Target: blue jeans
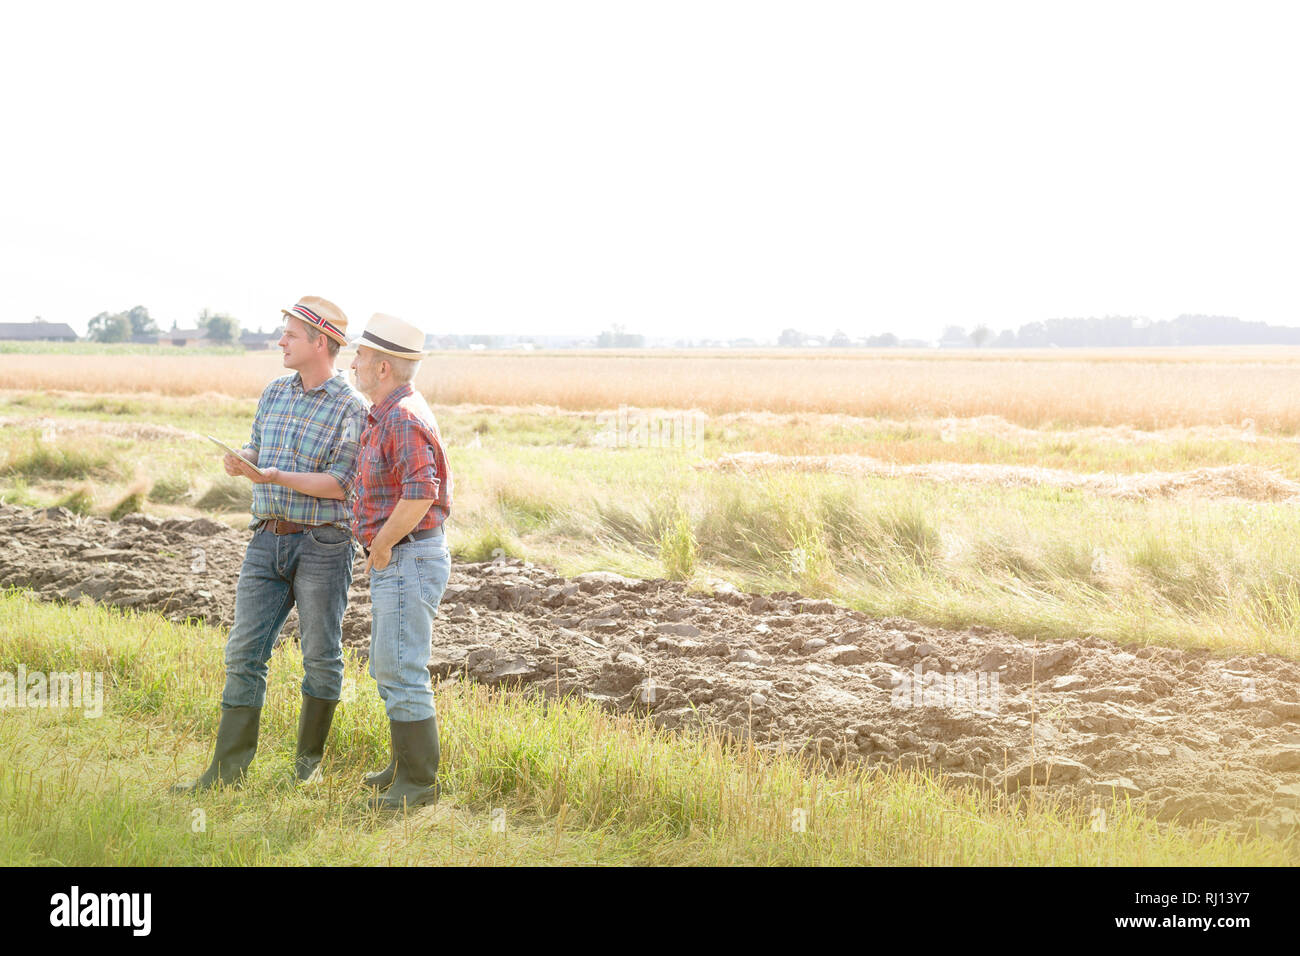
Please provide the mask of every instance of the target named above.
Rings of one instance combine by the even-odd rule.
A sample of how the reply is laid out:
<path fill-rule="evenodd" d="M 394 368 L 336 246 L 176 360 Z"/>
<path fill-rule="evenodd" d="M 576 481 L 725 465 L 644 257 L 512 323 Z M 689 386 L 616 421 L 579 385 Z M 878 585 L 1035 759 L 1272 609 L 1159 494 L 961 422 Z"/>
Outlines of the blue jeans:
<path fill-rule="evenodd" d="M 404 722 L 425 720 L 436 715 L 428 666 L 431 650 L 432 624 L 449 579 L 451 563 L 444 534 L 440 533 L 426 539 L 394 546 L 390 563 L 381 570 L 370 570 L 372 621 L 369 672 L 375 679 L 390 720 Z"/>
<path fill-rule="evenodd" d="M 235 618 L 225 649 L 226 679 L 222 697 L 222 707 L 264 706 L 269 659 L 276 640 L 292 606 L 297 605 L 304 666 L 303 692 L 323 700 L 339 700 L 344 673 L 341 625 L 352 577 L 354 539 L 349 532 L 334 526 L 320 526 L 297 534 L 277 535 L 265 528 L 256 531 L 248 546 L 237 586 Z"/>

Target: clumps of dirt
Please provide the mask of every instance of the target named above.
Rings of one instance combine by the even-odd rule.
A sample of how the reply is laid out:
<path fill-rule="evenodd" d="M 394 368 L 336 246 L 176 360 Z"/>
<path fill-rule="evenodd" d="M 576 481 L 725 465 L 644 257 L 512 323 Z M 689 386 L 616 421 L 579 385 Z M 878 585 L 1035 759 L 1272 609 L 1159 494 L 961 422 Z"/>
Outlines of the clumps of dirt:
<path fill-rule="evenodd" d="M 72 601 L 84 598 L 117 606 L 163 611 L 177 620 L 189 616 L 226 626 L 233 620 L 233 590 L 242 561 L 242 550 L 236 544 L 243 534 L 208 518 L 163 520 L 138 513 L 128 514 L 119 522 L 79 515 L 60 507 L 36 510 L 0 505 L 0 526 L 8 542 L 0 561 L 0 586 L 26 587 L 38 590 L 43 598 Z"/>
<path fill-rule="evenodd" d="M 899 619 L 880 619 L 791 592 L 752 595 L 718 582 L 710 593 L 691 593 L 679 581 L 639 580 L 601 571 L 566 579 L 541 566 L 509 561 L 455 565 L 432 635 L 432 673 L 545 694 L 579 696 L 614 711 L 642 713 L 667 728 L 718 727 L 763 749 L 795 751 L 823 759 L 938 770 L 950 785 L 976 787 L 1013 802 L 1033 795 L 1107 807 L 1115 796 L 1131 799 L 1163 822 L 1214 821 L 1245 832 L 1290 833 L 1300 826 L 1300 662 L 1264 654 L 1230 657 L 1158 647 L 1125 648 L 1085 634 L 1060 643 L 1036 643 L 977 626 L 954 632 Z M 118 522 L 0 505 L 0 528 L 10 545 L 0 553 L 0 585 L 30 588 L 49 600 L 92 600 L 229 625 L 247 534 L 204 519 L 163 521 L 137 514 Z M 369 641 L 369 598 L 359 564 L 344 625 L 344 642 L 364 654 Z"/>
<path fill-rule="evenodd" d="M 908 477 L 948 484 L 966 483 L 1014 487 L 1034 487 L 1045 486 L 1086 490 L 1100 495 L 1135 500 L 1183 496 L 1211 498 L 1233 498 L 1271 502 L 1292 500 L 1300 495 L 1300 484 L 1268 469 L 1253 465 L 1210 467 L 1181 472 L 1153 472 L 1129 475 L 1102 473 L 1085 474 L 1033 466 L 954 463 L 900 465 L 861 455 L 789 456 L 757 452 L 732 453 L 696 466 L 702 469 L 743 473 L 783 470 L 875 477 Z"/>

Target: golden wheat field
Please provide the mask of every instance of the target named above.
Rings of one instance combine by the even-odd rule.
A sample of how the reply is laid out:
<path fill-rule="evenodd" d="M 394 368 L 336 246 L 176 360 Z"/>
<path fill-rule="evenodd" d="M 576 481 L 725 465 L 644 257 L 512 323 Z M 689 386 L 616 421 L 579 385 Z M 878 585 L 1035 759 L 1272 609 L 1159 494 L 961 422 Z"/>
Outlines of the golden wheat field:
<path fill-rule="evenodd" d="M 1088 350 L 822 353 L 794 352 L 699 353 L 678 351 L 604 353 L 543 352 L 522 354 L 444 352 L 431 355 L 423 364 L 417 386 L 434 404 L 537 405 L 586 410 L 631 406 L 698 409 L 716 414 L 747 411 L 814 412 L 903 419 L 994 415 L 1027 427 L 1130 426 L 1147 430 L 1211 424 L 1286 434 L 1300 433 L 1300 349 L 1243 347 L 1218 349 Z M 0 389 L 94 392 L 149 392 L 171 396 L 217 394 L 254 398 L 281 367 L 278 351 L 240 355 L 0 355 Z"/>

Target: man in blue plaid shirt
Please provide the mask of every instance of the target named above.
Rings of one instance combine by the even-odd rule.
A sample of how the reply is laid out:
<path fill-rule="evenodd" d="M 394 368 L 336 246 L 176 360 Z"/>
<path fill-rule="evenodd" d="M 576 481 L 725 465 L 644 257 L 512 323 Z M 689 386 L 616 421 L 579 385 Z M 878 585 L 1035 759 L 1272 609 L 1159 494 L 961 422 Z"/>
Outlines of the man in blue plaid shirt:
<path fill-rule="evenodd" d="M 226 454 L 224 465 L 228 475 L 246 477 L 255 483 L 250 527 L 254 530 L 239 577 L 234 623 L 226 645 L 226 678 L 214 758 L 199 780 L 173 788 L 181 793 L 240 783 L 256 751 L 270 655 L 291 608 L 297 605 L 304 666 L 295 771 L 299 783 L 319 782 L 324 745 L 344 681 L 341 625 L 351 583 L 355 545 L 350 526 L 352 502 L 356 495 L 359 441 L 368 410 L 364 399 L 333 367 L 340 346 L 346 345 L 346 318 L 336 305 L 317 297 L 304 297 L 289 311 L 280 343 L 285 367 L 296 371 L 269 384 L 260 398 L 249 441 L 238 456 Z"/>

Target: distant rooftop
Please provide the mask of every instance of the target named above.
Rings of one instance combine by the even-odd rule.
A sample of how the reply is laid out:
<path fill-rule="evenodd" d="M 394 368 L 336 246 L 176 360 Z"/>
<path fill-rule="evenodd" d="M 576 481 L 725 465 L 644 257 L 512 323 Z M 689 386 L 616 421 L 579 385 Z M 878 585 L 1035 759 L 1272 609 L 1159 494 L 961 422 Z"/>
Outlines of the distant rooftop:
<path fill-rule="evenodd" d="M 46 340 L 75 341 L 78 337 L 74 330 L 65 323 L 42 322 L 10 323 L 0 323 L 0 340 L 13 340 L 36 341 Z"/>

